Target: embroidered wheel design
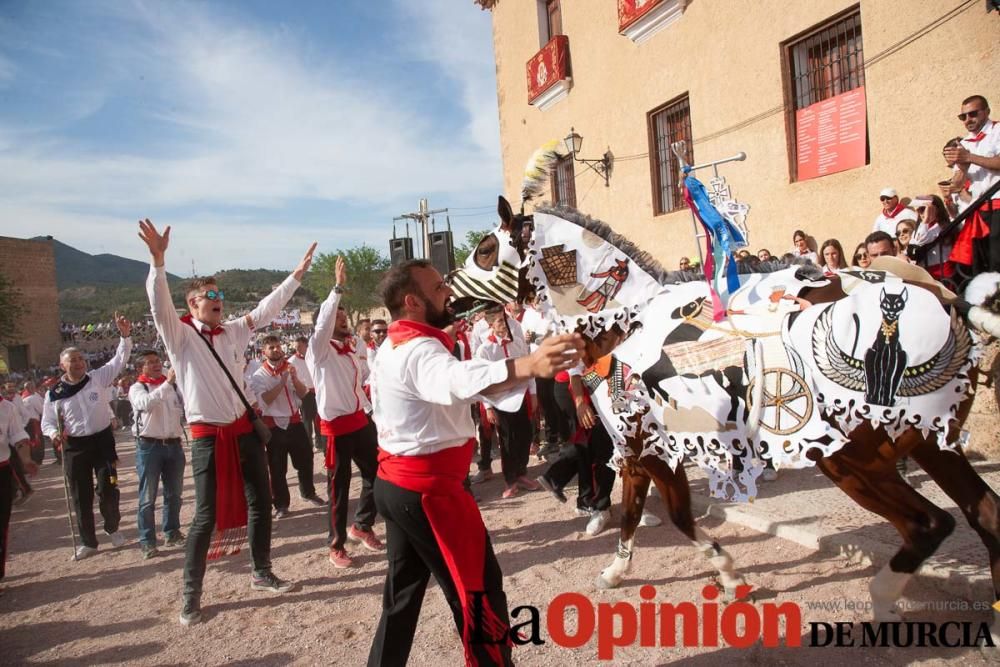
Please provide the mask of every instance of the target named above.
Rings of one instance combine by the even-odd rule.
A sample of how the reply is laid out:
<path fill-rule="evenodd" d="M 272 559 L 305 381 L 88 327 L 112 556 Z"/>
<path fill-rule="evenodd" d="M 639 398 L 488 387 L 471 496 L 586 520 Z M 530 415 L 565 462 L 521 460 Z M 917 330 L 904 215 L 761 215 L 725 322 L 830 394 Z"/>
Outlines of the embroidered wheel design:
<path fill-rule="evenodd" d="M 781 368 L 772 368 L 763 370 L 763 384 L 760 426 L 775 435 L 788 435 L 796 432 L 806 425 L 811 417 L 814 407 L 813 397 L 802 376 L 790 370 Z M 756 378 L 750 380 L 746 395 L 747 408 L 752 407 L 752 398 L 755 388 Z"/>

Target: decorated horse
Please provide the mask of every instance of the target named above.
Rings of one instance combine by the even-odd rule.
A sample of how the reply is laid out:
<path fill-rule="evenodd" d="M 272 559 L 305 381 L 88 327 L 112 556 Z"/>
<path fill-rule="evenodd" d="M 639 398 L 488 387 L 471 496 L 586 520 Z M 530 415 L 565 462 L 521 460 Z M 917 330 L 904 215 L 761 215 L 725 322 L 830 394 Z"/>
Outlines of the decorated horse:
<path fill-rule="evenodd" d="M 934 281 L 925 271 L 894 258 L 880 258 L 867 270 L 848 270 L 829 277 L 812 265 L 761 264 L 742 274 L 731 253 L 743 241 L 739 229 L 699 196 L 697 182 L 690 174 L 685 181 L 690 203 L 715 244 L 708 255 L 716 260 L 708 276 L 666 271 L 653 258 L 605 224 L 568 207 L 538 206 L 531 215 L 515 214 L 503 196 L 498 202 L 500 225 L 483 239 L 464 265 L 450 276 L 459 310 L 479 301 L 505 303 L 537 295 L 540 309 L 563 331 L 580 331 L 586 343 L 584 380 L 599 416 L 616 445 L 612 462 L 623 480 L 621 537 L 614 561 L 598 577 L 598 587 L 617 587 L 629 571 L 637 528 L 650 483 L 657 485 L 673 523 L 712 562 L 729 597 L 743 581 L 725 550 L 695 525 L 683 461 L 688 458 L 707 472 L 713 496 L 737 500 L 753 499 L 762 469 L 816 467 L 855 502 L 891 522 L 903 538 L 901 548 L 869 584 L 875 621 L 900 620 L 896 604 L 907 582 L 956 526 L 952 516 L 917 493 L 897 472 L 896 461 L 909 456 L 954 500 L 988 549 L 995 597 L 1000 600 L 1000 498 L 979 476 L 956 444 L 969 412 L 976 383 L 977 336 L 968 323 L 993 335 L 1000 333 L 1000 276 L 991 273 L 976 278 L 963 300 Z M 530 167 L 521 201 L 538 191 L 544 169 Z"/>

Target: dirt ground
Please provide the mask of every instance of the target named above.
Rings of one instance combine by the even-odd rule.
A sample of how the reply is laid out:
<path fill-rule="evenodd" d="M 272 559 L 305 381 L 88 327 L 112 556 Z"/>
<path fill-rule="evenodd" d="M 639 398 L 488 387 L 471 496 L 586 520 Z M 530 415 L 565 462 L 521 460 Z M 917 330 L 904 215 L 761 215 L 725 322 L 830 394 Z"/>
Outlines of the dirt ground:
<path fill-rule="evenodd" d="M 59 468 L 46 462 L 34 483 L 37 493 L 23 506 L 15 509 L 10 530 L 11 556 L 0 606 L 0 664 L 75 665 L 122 664 L 165 665 L 364 665 L 380 610 L 380 594 L 386 568 L 383 554 L 359 553 L 355 569 L 335 570 L 326 560 L 324 511 L 299 501 L 293 484 L 292 515 L 274 524 L 272 557 L 277 575 L 299 582 L 299 590 L 279 597 L 249 590 L 249 557 L 246 552 L 211 564 L 205 581 L 204 623 L 187 629 L 178 624 L 183 551 L 161 549 L 161 557 L 142 562 L 136 538 L 136 495 L 133 443 L 122 436 L 119 443 L 123 525 L 129 544 L 114 550 L 105 538 L 96 557 L 73 563 Z M 618 590 L 597 591 L 595 576 L 612 561 L 618 537 L 615 527 L 594 538 L 583 533 L 586 520 L 572 515 L 572 502 L 563 506 L 542 491 L 502 501 L 500 477 L 475 488 L 504 573 L 511 608 L 527 604 L 539 608 L 542 644 L 515 648 L 515 662 L 524 665 L 608 664 L 598 659 L 596 635 L 577 649 L 558 646 L 547 630 L 546 609 L 560 593 L 579 592 L 596 604 L 624 602 L 638 607 L 640 585 L 654 586 L 657 602 L 694 602 L 702 609 L 702 591 L 713 575 L 711 567 L 668 522 L 657 528 L 640 528 L 631 575 Z M 792 632 L 804 646 L 765 648 L 758 642 L 748 648 L 718 647 L 642 647 L 639 641 L 613 651 L 613 664 L 653 665 L 674 662 L 711 665 L 738 662 L 817 665 L 854 663 L 895 664 L 983 663 L 988 656 L 973 648 L 809 648 L 809 622 L 860 621 L 869 619 L 862 608 L 873 568 L 815 552 L 785 540 L 705 517 L 699 524 L 729 550 L 755 592 L 757 609 L 772 603 L 795 602 L 801 608 L 802 626 Z M 460 643 L 440 591 L 432 584 L 428 590 L 409 664 L 461 665 Z M 912 605 L 973 604 L 971 600 L 955 600 L 924 580 L 910 583 L 905 598 Z M 925 607 L 906 616 L 917 621 L 989 621 L 986 611 L 937 611 Z M 193 492 L 188 474 L 182 518 L 186 531 L 193 509 Z M 650 508 L 666 520 L 661 500 L 652 498 Z M 566 632 L 576 633 L 575 611 L 567 615 Z M 321 478 L 321 456 L 316 456 L 317 481 Z M 533 461 L 532 473 L 540 474 L 543 464 Z M 523 610 L 514 623 L 529 619 Z M 853 606 L 836 612 L 831 605 Z"/>

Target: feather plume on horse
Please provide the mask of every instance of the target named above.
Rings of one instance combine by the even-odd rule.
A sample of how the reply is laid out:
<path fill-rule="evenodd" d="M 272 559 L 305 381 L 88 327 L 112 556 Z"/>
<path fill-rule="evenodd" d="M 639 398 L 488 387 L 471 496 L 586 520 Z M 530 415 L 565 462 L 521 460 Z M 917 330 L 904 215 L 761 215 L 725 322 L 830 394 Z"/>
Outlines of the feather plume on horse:
<path fill-rule="evenodd" d="M 525 203 L 535 199 L 542 194 L 552 169 L 556 163 L 562 156 L 559 150 L 562 145 L 561 140 L 551 140 L 540 147 L 533 153 L 526 166 L 521 188 L 521 212 L 523 213 Z"/>
<path fill-rule="evenodd" d="M 649 483 L 656 484 L 667 504 L 672 521 L 715 566 L 728 592 L 741 580 L 726 552 L 694 525 L 688 484 L 681 461 L 689 457 L 706 470 L 717 495 L 747 499 L 756 494 L 755 480 L 765 465 L 792 468 L 815 466 L 857 503 L 891 521 L 903 538 L 903 547 L 870 584 L 875 620 L 899 620 L 895 604 L 908 580 L 954 529 L 952 514 L 929 503 L 901 478 L 894 466 L 896 459 L 909 455 L 956 503 L 988 548 L 997 600 L 1000 595 L 1000 498 L 978 475 L 955 442 L 970 411 L 976 380 L 976 338 L 965 321 L 995 333 L 1000 282 L 995 278 L 968 300 L 947 301 L 900 264 L 873 271 L 847 269 L 831 277 L 806 266 L 772 264 L 755 273 L 739 272 L 719 320 L 712 289 L 704 278 L 665 270 L 654 260 L 607 225 L 567 207 L 539 207 L 533 215 L 516 215 L 501 197 L 500 224 L 480 257 L 479 248 L 455 275 L 454 287 L 473 275 L 482 293 L 535 291 L 560 328 L 584 333 L 589 366 L 611 354 L 610 368 L 628 368 L 630 376 L 611 383 L 608 378 L 590 378 L 595 408 L 616 443 L 614 464 L 623 478 L 623 523 L 617 558 L 598 578 L 599 587 L 618 586 L 629 569 L 636 530 Z M 531 181 L 535 194 L 542 189 L 535 176 Z"/>

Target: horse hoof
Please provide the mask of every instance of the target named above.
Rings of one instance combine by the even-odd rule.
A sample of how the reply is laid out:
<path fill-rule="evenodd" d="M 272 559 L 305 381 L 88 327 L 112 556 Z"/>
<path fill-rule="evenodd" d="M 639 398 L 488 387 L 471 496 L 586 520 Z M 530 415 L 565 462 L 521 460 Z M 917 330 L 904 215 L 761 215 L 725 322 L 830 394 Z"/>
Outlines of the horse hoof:
<path fill-rule="evenodd" d="M 611 580 L 605 579 L 604 575 L 602 574 L 597 577 L 596 582 L 596 586 L 598 590 L 604 590 L 615 589 L 620 585 L 621 581 L 620 579 L 615 580 Z"/>

